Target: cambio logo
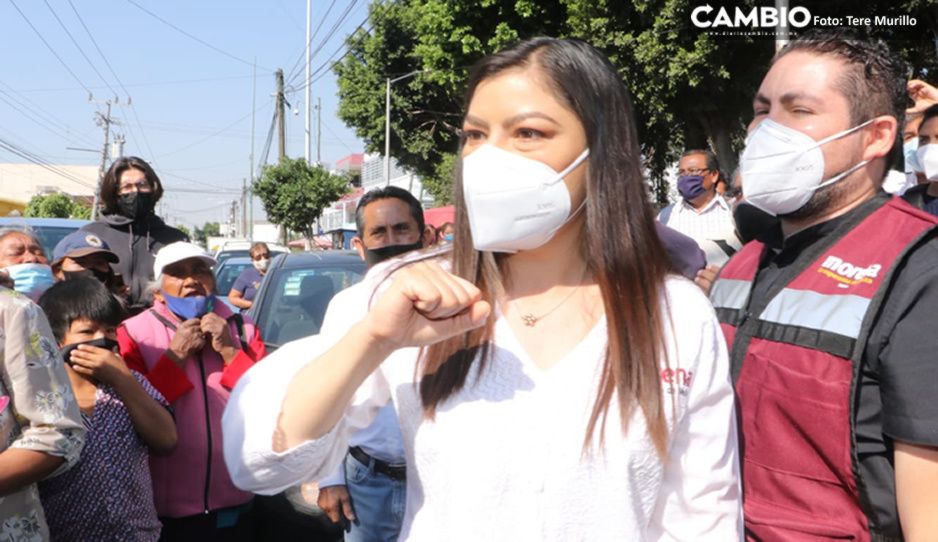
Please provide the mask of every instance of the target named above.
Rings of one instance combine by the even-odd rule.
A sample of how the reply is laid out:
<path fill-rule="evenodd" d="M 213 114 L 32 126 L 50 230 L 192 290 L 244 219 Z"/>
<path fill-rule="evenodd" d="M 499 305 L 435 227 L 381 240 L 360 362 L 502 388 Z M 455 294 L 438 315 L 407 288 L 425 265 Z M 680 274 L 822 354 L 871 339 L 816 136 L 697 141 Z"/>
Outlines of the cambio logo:
<path fill-rule="evenodd" d="M 808 25 L 812 19 L 811 14 L 807 8 L 799 6 L 791 9 L 783 8 L 779 10 L 771 6 L 753 7 L 747 12 L 737 6 L 732 17 L 725 7 L 720 7 L 715 16 L 711 19 L 714 8 L 708 4 L 694 9 L 691 14 L 692 23 L 699 28 L 717 28 L 721 27 L 732 28 L 746 27 L 757 28 L 791 27 L 802 28 Z"/>

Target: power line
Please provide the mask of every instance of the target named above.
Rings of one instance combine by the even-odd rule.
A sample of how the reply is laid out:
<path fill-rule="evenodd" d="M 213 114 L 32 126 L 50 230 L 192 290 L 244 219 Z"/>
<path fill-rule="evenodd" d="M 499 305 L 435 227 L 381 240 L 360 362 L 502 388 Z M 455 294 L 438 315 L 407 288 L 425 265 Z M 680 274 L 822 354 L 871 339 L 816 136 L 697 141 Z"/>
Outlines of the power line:
<path fill-rule="evenodd" d="M 85 31 L 96 50 L 110 72 L 121 88 L 129 98 L 129 93 L 94 37 L 92 33 L 75 7 L 71 0 L 68 0 L 69 5 Z M 140 130 L 142 139 L 151 159 L 155 161 L 155 157 L 135 107 L 131 104 L 129 107 Z M 137 139 L 132 126 L 129 123 L 127 126 L 131 133 L 131 137 L 135 140 Z M 125 113 L 124 106 L 118 102 L 121 111 Z M 100 77 L 100 73 L 95 69 L 95 71 Z M 117 92 L 111 89 L 115 94 Z M 48 0 L 44 0 L 48 4 Z"/>
<path fill-rule="evenodd" d="M 56 52 L 37 29 L 13 0 L 9 0 L 13 6 L 48 49 L 68 72 L 79 84 L 83 88 L 91 95 L 91 91 L 78 77 Z"/>
<path fill-rule="evenodd" d="M 212 189 L 217 191 L 236 190 L 229 187 L 227 187 L 216 185 L 202 181 L 188 177 L 182 176 L 168 171 L 163 170 L 160 172 L 164 175 L 167 175 L 173 177 Z"/>
<path fill-rule="evenodd" d="M 113 88 L 103 76 L 78 43 L 67 27 L 49 3 L 48 0 L 42 0 L 45 4 L 67 36 L 72 43 L 94 72 L 113 94 L 116 95 L 117 91 Z"/>
<path fill-rule="evenodd" d="M 327 34 L 312 53 L 312 55 L 315 55 L 322 51 L 332 38 L 347 18 L 359 0 L 352 0 L 352 2 L 350 3 L 330 29 Z M 287 86 L 292 85 L 303 72 L 301 71 L 296 71 L 296 73 L 288 78 Z"/>
<path fill-rule="evenodd" d="M 209 135 L 190 144 L 167 153 L 161 154 L 160 157 L 165 157 L 189 149 L 202 143 L 227 131 L 234 126 L 245 120 L 257 111 L 262 109 L 271 104 L 271 99 L 269 99 L 250 112 L 223 128 Z"/>
<path fill-rule="evenodd" d="M 7 98 L 0 97 L 0 99 L 9 105 L 10 107 L 31 120 L 37 125 L 65 140 L 74 143 L 79 143 L 83 145 L 97 145 L 88 138 L 76 132 L 73 133 L 70 127 L 59 121 L 50 115 L 43 112 L 41 108 L 18 98 L 4 89 L 0 88 L 0 94 L 5 95 Z"/>
<path fill-rule="evenodd" d="M 159 81 L 138 83 L 130 83 L 120 87 L 126 91 L 126 87 L 134 88 L 140 87 L 164 86 L 189 84 L 239 79 L 249 79 L 253 77 L 252 75 L 239 75 L 235 76 L 221 76 L 217 77 L 182 80 Z M 52 92 L 76 90 L 79 87 L 55 87 L 53 88 L 34 88 L 22 89 L 21 92 Z M 87 88 L 93 89 L 99 89 L 97 90 L 108 88 L 105 86 L 91 86 Z"/>
<path fill-rule="evenodd" d="M 0 138 L 0 148 L 4 149 L 24 159 L 66 179 L 86 187 L 94 189 L 95 185 L 88 183 L 82 179 L 63 170 L 59 169 L 48 161 L 37 155 L 20 147 L 15 144 Z"/>
<path fill-rule="evenodd" d="M 256 178 L 260 178 L 264 167 L 266 165 L 273 139 L 273 136 L 276 125 L 277 117 L 277 111 L 275 110 L 268 133 L 265 144 L 261 153 L 262 157 L 258 162 Z"/>
<path fill-rule="evenodd" d="M 142 6 L 134 0 L 125 0 L 129 3 L 166 25 L 180 33 L 201 44 L 225 56 L 249 66 L 254 66 L 254 63 L 240 58 L 217 47 L 180 28 L 151 11 Z M 267 68 L 261 68 L 267 71 L 274 71 Z"/>
<path fill-rule="evenodd" d="M 306 47 L 310 47 L 327 19 L 337 0 L 332 0 L 322 19 L 311 36 L 309 41 L 300 52 L 298 57 L 293 66 L 288 73 L 288 79 L 292 80 L 298 67 L 304 56 Z"/>

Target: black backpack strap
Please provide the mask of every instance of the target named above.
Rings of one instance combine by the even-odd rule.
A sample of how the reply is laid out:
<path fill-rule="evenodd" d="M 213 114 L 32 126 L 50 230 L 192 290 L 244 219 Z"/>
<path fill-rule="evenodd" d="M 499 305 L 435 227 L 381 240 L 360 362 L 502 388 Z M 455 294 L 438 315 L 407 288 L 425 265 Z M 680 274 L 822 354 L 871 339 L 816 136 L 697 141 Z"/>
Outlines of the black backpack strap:
<path fill-rule="evenodd" d="M 234 313 L 229 319 L 229 321 L 234 320 L 237 327 L 238 332 L 238 336 L 242 351 L 248 352 L 248 345 L 245 339 L 244 322 L 243 316 L 239 313 Z"/>
<path fill-rule="evenodd" d="M 172 322 L 156 311 L 150 307 L 149 311 L 153 316 L 168 328 L 174 331 L 177 331 L 177 326 Z"/>

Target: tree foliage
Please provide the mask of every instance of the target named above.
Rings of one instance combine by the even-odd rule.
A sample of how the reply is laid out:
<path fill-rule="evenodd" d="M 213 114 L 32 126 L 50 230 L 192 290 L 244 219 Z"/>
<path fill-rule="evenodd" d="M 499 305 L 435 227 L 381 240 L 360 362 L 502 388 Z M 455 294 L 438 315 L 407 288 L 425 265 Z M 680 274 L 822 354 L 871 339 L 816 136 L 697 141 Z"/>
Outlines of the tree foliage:
<path fill-rule="evenodd" d="M 68 195 L 63 193 L 53 193 L 33 196 L 28 203 L 24 211 L 24 216 L 29 217 L 58 218 L 90 219 L 91 211 L 91 207 L 75 201 Z"/>
<path fill-rule="evenodd" d="M 643 155 L 653 195 L 661 203 L 668 197 L 663 171 L 687 148 L 713 148 L 727 173 L 735 167 L 751 112 L 752 98 L 775 50 L 772 38 L 743 36 L 730 39 L 713 36 L 692 25 L 689 12 L 702 3 L 688 0 L 477 0 L 401 0 L 391 3 L 375 0 L 370 7 L 370 32 L 360 31 L 348 37 L 349 53 L 335 68 L 339 85 L 339 116 L 363 139 L 369 152 L 384 152 L 385 81 L 420 69 L 426 71 L 391 86 L 391 154 L 406 168 L 418 174 L 439 203 L 449 202 L 452 170 L 463 108 L 462 98 L 469 67 L 478 59 L 517 40 L 542 35 L 583 38 L 607 54 L 632 94 Z M 934 36 L 938 11 L 931 0 L 870 0 L 859 7 L 855 1 L 831 0 L 823 2 L 808 2 L 812 13 L 897 15 L 910 14 L 920 19 L 921 36 L 901 36 L 891 27 L 860 28 L 860 33 L 891 39 L 894 47 L 913 65 L 915 76 L 936 72 Z M 736 3 L 748 9 L 765 3 L 745 0 Z"/>
<path fill-rule="evenodd" d="M 207 238 L 220 236 L 221 229 L 219 222 L 205 222 L 202 228 L 196 226 L 191 237 L 191 239 L 196 243 L 207 247 Z"/>
<path fill-rule="evenodd" d="M 319 218 L 324 208 L 348 192 L 348 181 L 346 177 L 331 174 L 321 166 L 309 166 L 303 158 L 295 159 L 286 158 L 279 164 L 265 167 L 260 179 L 256 180 L 253 186 L 254 192 L 261 200 L 268 218 L 274 223 L 282 226 L 289 230 L 303 233 L 308 239 L 313 236 L 312 223 Z"/>

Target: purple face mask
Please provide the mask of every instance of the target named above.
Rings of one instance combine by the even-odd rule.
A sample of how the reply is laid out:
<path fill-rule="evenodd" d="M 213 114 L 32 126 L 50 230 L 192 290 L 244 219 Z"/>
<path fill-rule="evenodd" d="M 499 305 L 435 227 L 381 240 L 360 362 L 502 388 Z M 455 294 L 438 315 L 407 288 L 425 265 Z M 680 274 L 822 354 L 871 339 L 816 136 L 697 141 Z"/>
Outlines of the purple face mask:
<path fill-rule="evenodd" d="M 677 183 L 677 187 L 680 194 L 685 200 L 690 201 L 704 194 L 706 191 L 703 184 L 703 176 L 697 175 L 683 175 L 678 178 Z"/>

